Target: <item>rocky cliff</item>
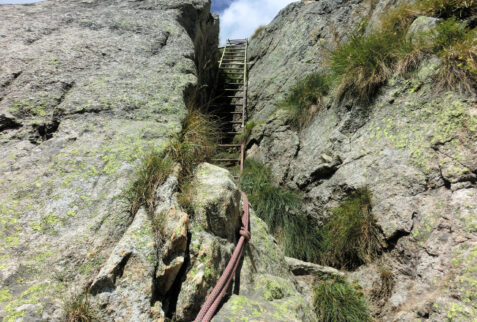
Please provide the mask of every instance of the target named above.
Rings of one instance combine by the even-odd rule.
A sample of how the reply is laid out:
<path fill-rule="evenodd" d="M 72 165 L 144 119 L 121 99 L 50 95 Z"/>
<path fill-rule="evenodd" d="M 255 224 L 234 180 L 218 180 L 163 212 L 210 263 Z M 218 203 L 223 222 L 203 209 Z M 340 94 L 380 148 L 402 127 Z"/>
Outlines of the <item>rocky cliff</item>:
<path fill-rule="evenodd" d="M 217 69 L 218 19 L 210 13 L 209 0 L 78 1 L 50 0 L 30 5 L 0 6 L 0 276 L 0 318 L 6 321 L 68 320 L 135 321 L 193 320 L 227 264 L 239 235 L 242 199 L 238 186 L 228 170 L 203 162 L 185 176 L 180 164 L 165 157 L 152 166 L 169 168 L 165 176 L 133 207 L 127 195 L 150 151 L 162 157 L 187 126 L 188 110 L 206 106 L 213 93 Z M 285 256 L 276 227 L 270 226 L 279 242 L 270 233 L 259 208 L 251 212 L 251 233 L 240 269 L 214 321 L 264 320 L 277 321 L 314 321 L 322 317 L 314 295 L 320 285 L 338 284 L 339 289 L 358 294 L 356 302 L 362 308 L 361 289 L 374 319 L 386 321 L 431 320 L 471 320 L 475 315 L 477 190 L 476 99 L 469 91 L 437 90 L 433 83 L 443 61 L 435 52 L 423 55 L 410 73 L 391 72 L 368 103 L 351 96 L 338 99 L 330 93 L 314 107 L 304 127 L 296 128 L 280 105 L 294 87 L 306 75 L 327 70 L 329 52 L 352 37 L 353 29 L 365 36 L 398 1 L 322 0 L 291 3 L 250 42 L 248 110 L 249 121 L 257 123 L 247 141 L 248 157 L 265 163 L 270 169 L 274 186 L 260 173 L 261 184 L 273 192 L 295 191 L 287 197 L 303 196 L 301 211 L 319 230 L 348 198 L 365 187 L 372 201 L 364 209 L 374 217 L 382 247 L 377 257 L 341 271 Z M 441 18 L 419 17 L 409 29 L 420 35 L 438 25 Z M 475 25 L 475 18 L 465 17 L 467 25 Z M 370 318 L 364 307 L 361 317 Z"/>
<path fill-rule="evenodd" d="M 2 58 L 0 70 L 0 170 L 0 319 L 7 321 L 69 320 L 136 321 L 193 320 L 224 269 L 236 243 L 240 222 L 241 194 L 228 171 L 206 163 L 199 165 L 187 183 L 193 194 L 187 208 L 178 202 L 179 181 L 182 177 L 180 165 L 174 164 L 170 173 L 153 193 L 151 204 L 130 207 L 126 193 L 134 181 L 143 158 L 151 151 L 159 155 L 182 129 L 188 109 L 204 106 L 210 97 L 217 72 L 218 19 L 210 13 L 210 1 L 68 1 L 52 0 L 30 5 L 0 6 L 0 50 Z M 308 303 L 298 294 L 298 284 L 285 261 L 284 255 L 262 221 L 251 212 L 252 238 L 247 247 L 241 271 L 234 286 L 235 293 L 215 320 L 233 320 L 256 314 L 257 308 L 284 321 L 312 320 L 314 315 Z"/>
<path fill-rule="evenodd" d="M 250 43 L 251 61 L 249 91 L 249 119 L 257 122 L 248 143 L 248 157 L 257 159 L 270 167 L 277 183 L 302 192 L 305 197 L 304 212 L 319 222 L 326 221 L 334 207 L 354 191 L 366 186 L 372 193 L 372 210 L 386 245 L 379 260 L 346 273 L 361 284 L 376 318 L 387 321 L 407 321 L 417 319 L 429 319 L 435 321 L 472 319 L 475 311 L 476 223 L 477 186 L 476 103 L 475 96 L 450 90 L 437 92 L 433 86 L 434 77 L 441 63 L 440 59 L 432 54 L 423 59 L 414 72 L 405 77 L 395 73 L 380 89 L 370 104 L 364 104 L 355 99 L 332 99 L 309 120 L 309 125 L 300 131 L 292 126 L 279 106 L 295 84 L 305 75 L 326 69 L 326 59 L 330 50 L 346 39 L 365 17 L 369 22 L 366 33 L 385 11 L 397 1 L 356 1 L 323 0 L 291 3 Z M 388 296 L 376 295 L 380 284 L 379 268 L 383 265 L 389 267 L 394 279 L 394 287 Z"/>
<path fill-rule="evenodd" d="M 82 292 L 94 281 L 95 293 L 100 292 L 100 285 L 114 286 L 100 282 L 118 257 L 123 268 L 129 258 L 137 264 L 148 258 L 154 263 L 141 268 L 146 279 L 132 289 L 127 297 L 100 300 L 115 307 L 103 314 L 110 320 L 129 315 L 149 316 L 148 310 L 154 301 L 151 275 L 157 265 L 149 227 L 143 213 L 130 214 L 121 194 L 130 183 L 132 173 L 144 153 L 151 149 L 162 150 L 167 143 L 169 135 L 180 131 L 190 93 L 206 78 L 207 70 L 197 73 L 199 57 L 203 56 L 207 46 L 217 47 L 218 21 L 209 13 L 210 1 L 48 1 L 30 5 L 0 5 L 0 49 L 2 60 L 0 70 L 0 134 L 1 138 L 0 187 L 0 279 L 2 283 L 0 301 L 0 315 L 5 321 L 28 320 L 59 320 L 63 315 L 63 300 Z M 209 45 L 197 42 L 206 35 Z M 139 300 L 133 305 L 126 300 Z"/>

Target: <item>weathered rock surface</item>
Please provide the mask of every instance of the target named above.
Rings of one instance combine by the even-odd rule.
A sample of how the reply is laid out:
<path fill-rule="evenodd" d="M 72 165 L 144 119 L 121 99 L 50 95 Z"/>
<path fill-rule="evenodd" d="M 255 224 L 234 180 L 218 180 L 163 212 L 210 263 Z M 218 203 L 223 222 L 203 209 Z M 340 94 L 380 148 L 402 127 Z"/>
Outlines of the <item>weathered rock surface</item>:
<path fill-rule="evenodd" d="M 395 77 L 384 86 L 373 103 L 365 107 L 353 102 L 333 103 L 318 111 L 308 127 L 298 133 L 286 124 L 286 119 L 281 111 L 275 111 L 275 107 L 297 80 L 306 74 L 323 68 L 318 41 L 313 38 L 313 30 L 320 30 L 320 43 L 332 44 L 334 37 L 342 38 L 365 13 L 372 20 L 396 1 L 379 1 L 372 12 L 366 11 L 364 2 L 330 0 L 291 4 L 249 45 L 255 64 L 250 68 L 249 107 L 252 120 L 264 122 L 254 129 L 250 141 L 248 155 L 257 158 L 270 166 L 277 182 L 305 193 L 305 212 L 320 221 L 329 215 L 329 209 L 335 206 L 351 192 L 366 185 L 373 193 L 373 212 L 388 244 L 382 263 L 393 272 L 396 285 L 389 298 L 379 301 L 372 299 L 373 290 L 379 281 L 379 274 L 376 265 L 364 266 L 349 275 L 361 283 L 372 305 L 375 317 L 387 321 L 406 321 L 426 317 L 434 321 L 446 319 L 470 320 L 475 308 L 476 255 L 477 183 L 477 104 L 476 99 L 452 92 L 436 93 L 431 80 L 441 62 L 435 57 L 430 57 L 408 78 Z M 417 32 L 430 24 L 418 27 L 419 20 L 414 27 Z M 326 30 L 329 25 L 336 26 L 335 33 Z"/>
<path fill-rule="evenodd" d="M 196 72 L 196 66 L 207 48 L 195 46 L 195 42 L 201 37 L 216 45 L 218 38 L 218 25 L 209 12 L 210 2 L 206 0 L 142 1 L 60 1 L 52 0 L 29 5 L 0 5 L 0 208 L 0 319 L 15 321 L 18 317 L 27 320 L 59 320 L 63 313 L 63 300 L 73 293 L 81 293 L 93 281 L 93 302 L 102 302 L 108 309 L 101 313 L 102 320 L 126 320 L 138 317 L 145 322 L 148 318 L 151 295 L 158 285 L 167 288 L 182 260 L 179 255 L 161 271 L 155 271 L 162 260 L 157 253 L 156 238 L 151 231 L 151 220 L 143 211 L 130 215 L 121 193 L 131 183 L 133 170 L 145 151 L 152 149 L 161 150 L 166 145 L 170 134 L 180 131 L 191 89 L 207 78 L 208 69 L 202 74 Z M 173 217 L 180 221 L 185 215 L 175 213 Z M 163 276 L 164 284 L 156 284 Z"/>
<path fill-rule="evenodd" d="M 275 240 L 270 234 L 265 223 L 251 210 L 250 225 L 251 238 L 246 245 L 243 262 L 238 280 L 236 279 L 233 287 L 234 293 L 215 316 L 213 321 L 239 321 L 243 320 L 256 321 L 316 321 L 316 317 L 313 312 L 310 304 L 303 295 L 297 281 L 291 272 L 284 255 Z"/>
<path fill-rule="evenodd" d="M 176 318 L 182 321 L 189 321 L 194 320 L 207 294 L 212 290 L 226 266 L 234 248 L 234 244 L 240 224 L 240 193 L 237 188 L 230 173 L 224 169 L 204 162 L 198 166 L 191 184 L 191 205 L 193 212 L 190 228 L 189 262 L 185 272 L 185 278 L 180 287 L 175 314 Z"/>

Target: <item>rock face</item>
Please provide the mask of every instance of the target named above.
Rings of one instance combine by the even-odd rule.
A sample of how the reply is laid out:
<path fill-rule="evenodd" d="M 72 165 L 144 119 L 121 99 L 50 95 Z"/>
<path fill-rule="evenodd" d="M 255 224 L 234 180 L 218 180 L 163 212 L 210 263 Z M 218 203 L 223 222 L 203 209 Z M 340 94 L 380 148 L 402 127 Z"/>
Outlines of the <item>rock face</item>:
<path fill-rule="evenodd" d="M 435 322 L 445 319 L 468 320 L 475 309 L 475 274 L 477 237 L 475 227 L 477 216 L 477 145 L 475 140 L 477 128 L 477 106 L 475 98 L 464 96 L 454 92 L 436 94 L 431 80 L 440 63 L 438 57 L 429 57 L 410 78 L 393 77 L 381 90 L 372 104 L 365 107 L 353 102 L 333 103 L 318 111 L 308 127 L 298 133 L 288 125 L 282 112 L 274 108 L 295 83 L 307 73 L 323 69 L 320 45 L 332 46 L 335 38 L 343 38 L 346 31 L 353 28 L 363 15 L 370 17 L 370 22 L 394 1 L 379 1 L 373 10 L 360 1 L 323 0 L 319 1 L 293 3 L 283 10 L 250 45 L 253 64 L 250 69 L 249 104 L 250 119 L 263 122 L 254 128 L 249 144 L 248 155 L 270 165 L 277 183 L 303 191 L 306 197 L 305 212 L 320 221 L 330 215 L 329 210 L 356 189 L 366 186 L 372 191 L 373 212 L 388 244 L 381 263 L 390 268 L 394 276 L 395 286 L 389 298 L 376 300 L 373 296 L 373 288 L 380 283 L 377 265 L 363 266 L 348 275 L 361 283 L 376 317 L 385 321 L 405 321 L 421 318 L 429 318 Z M 410 32 L 431 28 L 437 22 L 422 18 L 417 21 Z"/>
<path fill-rule="evenodd" d="M 62 300 L 91 286 L 92 302 L 98 302 L 106 308 L 101 314 L 102 320 L 121 320 L 136 317 L 144 321 L 152 318 L 149 309 L 157 287 L 170 288 L 185 249 L 167 263 L 159 256 L 149 217 L 143 211 L 130 215 L 121 193 L 131 183 L 133 170 L 144 153 L 151 149 L 162 150 L 167 143 L 169 135 L 180 130 L 191 91 L 212 75 L 213 66 L 198 73 L 198 66 L 218 41 L 218 21 L 209 13 L 210 2 L 206 0 L 142 1 L 61 1 L 51 0 L 30 5 L 0 5 L 0 209 L 0 318 L 10 322 L 20 318 L 27 320 L 59 320 L 64 314 Z M 175 212 L 167 215 L 186 225 L 185 214 Z M 167 236 L 170 243 L 184 243 L 181 236 Z M 167 232 L 179 227 L 166 227 Z"/>

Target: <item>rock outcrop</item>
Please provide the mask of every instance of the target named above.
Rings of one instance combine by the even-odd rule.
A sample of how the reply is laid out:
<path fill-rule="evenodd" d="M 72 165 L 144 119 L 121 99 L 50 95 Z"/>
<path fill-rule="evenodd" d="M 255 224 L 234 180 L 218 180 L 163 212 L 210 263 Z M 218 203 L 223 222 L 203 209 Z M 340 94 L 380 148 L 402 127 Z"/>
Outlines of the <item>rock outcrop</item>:
<path fill-rule="evenodd" d="M 149 218 L 143 209 L 134 215 L 128 212 L 122 193 L 131 183 L 134 170 L 144 153 L 153 149 L 160 151 L 167 145 L 169 135 L 181 131 L 181 123 L 194 90 L 202 86 L 215 71 L 213 63 L 207 68 L 199 67 L 218 44 L 218 22 L 210 13 L 210 1 L 203 0 L 145 1 L 67 1 L 51 0 L 30 5 L 0 5 L 0 183 L 0 319 L 7 321 L 26 320 L 60 320 L 63 315 L 63 299 L 82 292 L 91 285 L 92 302 L 103 305 L 102 320 L 152 319 L 149 309 L 154 299 L 157 287 L 170 288 L 185 249 L 170 258 L 171 262 L 161 258 Z M 185 214 L 175 212 L 167 215 L 185 223 Z M 181 244 L 181 235 L 167 242 Z M 182 232 L 184 227 L 166 227 L 166 231 L 177 228 Z"/>
<path fill-rule="evenodd" d="M 353 101 L 332 102 L 317 112 L 308 127 L 298 132 L 288 125 L 284 113 L 275 107 L 286 96 L 292 86 L 307 73 L 323 70 L 323 57 L 326 53 L 322 46 L 332 48 L 336 39 L 345 39 L 348 30 L 352 30 L 362 17 L 368 16 L 371 23 L 394 1 L 378 1 L 374 10 L 363 1 L 324 0 L 293 3 L 283 10 L 250 45 L 253 64 L 250 69 L 249 104 L 250 119 L 261 123 L 256 126 L 248 143 L 248 156 L 258 159 L 270 167 L 277 183 L 302 191 L 305 195 L 305 212 L 319 222 L 328 217 L 331 209 L 352 192 L 366 185 L 372 192 L 373 212 L 387 244 L 381 264 L 389 267 L 395 277 L 395 286 L 389 299 L 373 299 L 373 289 L 380 283 L 377 265 L 363 266 L 348 275 L 361 283 L 376 317 L 388 321 L 404 321 L 427 317 L 435 321 L 447 318 L 459 320 L 467 319 L 475 309 L 475 276 L 477 238 L 475 229 L 477 196 L 476 98 L 449 91 L 436 94 L 432 79 L 441 61 L 437 57 L 429 56 L 409 78 L 395 76 L 382 88 L 373 102 L 368 107 Z M 410 32 L 418 32 L 435 24 L 435 20 L 421 18 L 411 27 Z"/>

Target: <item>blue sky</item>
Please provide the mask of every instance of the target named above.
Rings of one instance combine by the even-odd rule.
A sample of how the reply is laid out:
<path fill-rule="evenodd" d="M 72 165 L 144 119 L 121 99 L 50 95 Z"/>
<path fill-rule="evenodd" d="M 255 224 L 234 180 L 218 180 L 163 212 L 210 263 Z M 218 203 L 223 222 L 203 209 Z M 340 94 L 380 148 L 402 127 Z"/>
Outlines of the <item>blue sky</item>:
<path fill-rule="evenodd" d="M 250 36 L 258 26 L 268 24 L 276 15 L 280 10 L 290 3 L 297 0 L 212 0 L 212 11 L 217 13 L 220 15 L 221 25 L 221 43 L 224 44 L 226 39 L 245 38 Z"/>

